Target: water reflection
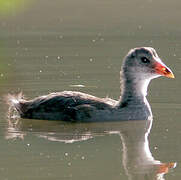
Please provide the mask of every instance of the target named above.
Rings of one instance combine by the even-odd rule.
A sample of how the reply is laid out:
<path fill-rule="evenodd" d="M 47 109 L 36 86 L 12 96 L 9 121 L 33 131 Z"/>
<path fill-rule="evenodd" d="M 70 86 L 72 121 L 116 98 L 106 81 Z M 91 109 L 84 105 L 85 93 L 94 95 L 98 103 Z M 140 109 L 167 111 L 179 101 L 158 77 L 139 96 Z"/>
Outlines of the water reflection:
<path fill-rule="evenodd" d="M 79 141 L 84 141 L 93 138 L 97 136 L 105 136 L 109 134 L 117 134 L 122 142 L 123 151 L 122 156 L 122 162 L 124 170 L 127 176 L 128 180 L 164 180 L 164 174 L 168 173 L 169 169 L 176 167 L 176 163 L 163 163 L 158 160 L 155 160 L 150 151 L 148 137 L 152 125 L 152 121 L 126 121 L 122 122 L 94 123 L 68 123 L 55 121 L 51 122 L 52 121 L 30 120 L 26 119 L 16 120 L 9 120 L 7 130 L 5 136 L 6 139 L 14 139 L 19 138 L 24 139 L 26 135 L 31 134 L 35 135 L 39 138 L 43 138 L 52 141 L 62 142 L 67 143 L 71 143 Z"/>

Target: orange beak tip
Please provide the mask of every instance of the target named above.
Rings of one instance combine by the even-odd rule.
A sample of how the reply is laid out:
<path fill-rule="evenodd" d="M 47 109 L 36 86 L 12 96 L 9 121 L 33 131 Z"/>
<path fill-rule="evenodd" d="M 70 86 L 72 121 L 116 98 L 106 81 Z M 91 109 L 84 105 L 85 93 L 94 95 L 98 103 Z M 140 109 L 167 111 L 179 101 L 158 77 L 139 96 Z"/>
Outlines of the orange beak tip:
<path fill-rule="evenodd" d="M 171 78 L 175 78 L 174 74 L 172 73 L 170 73 L 166 75 L 166 77 Z"/>
<path fill-rule="evenodd" d="M 169 78 L 175 78 L 175 77 L 171 70 L 167 67 L 166 66 L 159 63 L 156 63 L 155 69 L 156 71 L 156 73 Z"/>
<path fill-rule="evenodd" d="M 177 165 L 177 163 L 176 162 L 173 162 L 169 163 L 164 163 L 159 165 L 158 168 L 158 173 L 168 173 L 169 169 L 172 169 L 176 167 Z"/>

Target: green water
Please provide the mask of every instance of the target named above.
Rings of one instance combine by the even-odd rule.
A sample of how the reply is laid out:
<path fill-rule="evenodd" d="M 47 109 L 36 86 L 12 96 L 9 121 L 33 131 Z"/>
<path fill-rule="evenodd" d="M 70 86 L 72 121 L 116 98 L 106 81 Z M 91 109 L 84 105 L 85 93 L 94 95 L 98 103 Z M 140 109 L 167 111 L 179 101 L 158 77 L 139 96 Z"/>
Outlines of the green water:
<path fill-rule="evenodd" d="M 0 140 L 1 144 L 0 157 L 0 180 L 15 180 L 66 179 L 79 180 L 83 179 L 146 180 L 154 180 L 159 178 L 160 170 L 157 160 L 164 163 L 177 162 L 177 167 L 163 176 L 167 180 L 175 180 L 181 178 L 181 173 L 180 165 L 181 161 L 180 150 L 181 125 L 180 121 L 181 113 L 180 108 L 181 50 L 181 32 L 180 13 L 181 2 L 176 0 L 171 1 L 137 0 L 133 1 L 115 0 L 111 1 L 105 0 L 94 1 L 82 0 L 73 1 L 57 0 L 50 1 L 46 0 L 30 1 L 20 0 L 9 5 L 1 4 L 0 13 L 0 93 L 1 97 L 0 124 Z M 31 98 L 53 92 L 67 90 L 76 90 L 102 97 L 108 96 L 117 100 L 120 94 L 119 72 L 123 58 L 130 48 L 139 46 L 151 46 L 155 48 L 162 59 L 172 70 L 176 77 L 175 79 L 159 78 L 151 82 L 148 97 L 154 116 L 152 127 L 148 140 L 146 136 L 151 126 L 148 122 L 93 123 L 89 124 L 75 124 L 59 122 L 41 121 L 36 121 L 24 119 L 9 121 L 7 117 L 8 106 L 3 102 L 3 96 L 9 93 L 23 92 L 27 98 Z M 73 85 L 83 85 L 83 87 L 77 87 Z"/>

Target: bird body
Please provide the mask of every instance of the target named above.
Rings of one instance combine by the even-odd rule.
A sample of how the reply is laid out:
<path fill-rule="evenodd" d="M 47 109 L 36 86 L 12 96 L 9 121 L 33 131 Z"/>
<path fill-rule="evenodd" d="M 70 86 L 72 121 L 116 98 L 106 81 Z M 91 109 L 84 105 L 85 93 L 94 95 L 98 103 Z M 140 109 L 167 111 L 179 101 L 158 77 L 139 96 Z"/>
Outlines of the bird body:
<path fill-rule="evenodd" d="M 124 59 L 121 71 L 121 79 L 122 83 L 121 90 L 121 96 L 118 101 L 108 98 L 100 98 L 80 92 L 68 91 L 53 93 L 43 96 L 38 97 L 32 100 L 24 100 L 21 94 L 17 97 L 9 94 L 8 101 L 11 107 L 13 107 L 19 113 L 22 118 L 39 119 L 55 120 L 59 120 L 75 122 L 84 122 L 128 120 L 146 120 L 152 118 L 152 114 L 150 106 L 146 98 L 147 92 L 147 88 L 151 80 L 160 76 L 165 76 L 170 78 L 174 78 L 174 76 L 170 69 L 164 65 L 153 48 L 147 47 L 143 47 L 130 50 L 127 55 Z"/>
<path fill-rule="evenodd" d="M 84 93 L 72 91 L 62 91 L 64 92 L 52 93 L 45 96 L 41 96 L 32 100 L 28 101 L 19 99 L 19 103 L 14 104 L 15 107 L 20 114 L 21 118 L 40 119 L 54 120 L 73 121 L 71 122 L 77 121 L 82 122 L 80 121 L 89 122 L 102 121 L 131 120 L 146 119 L 152 116 L 151 110 L 148 103 L 144 101 L 144 106 L 140 101 L 140 104 L 135 104 L 130 105 L 126 104 L 127 105 L 120 105 L 123 107 L 119 107 L 119 101 L 116 101 L 109 98 L 99 98 Z M 136 109 L 135 106 L 136 105 Z"/>

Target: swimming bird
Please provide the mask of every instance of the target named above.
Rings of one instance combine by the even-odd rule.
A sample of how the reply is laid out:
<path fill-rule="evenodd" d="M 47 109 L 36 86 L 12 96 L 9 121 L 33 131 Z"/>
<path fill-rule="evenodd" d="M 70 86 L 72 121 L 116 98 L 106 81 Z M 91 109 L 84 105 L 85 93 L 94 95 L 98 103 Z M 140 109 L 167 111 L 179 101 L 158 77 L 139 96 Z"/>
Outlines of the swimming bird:
<path fill-rule="evenodd" d="M 65 91 L 61 92 L 51 93 L 47 95 L 41 96 L 31 100 L 25 100 L 21 94 L 17 95 L 8 95 L 8 101 L 11 109 L 15 109 L 19 114 L 23 118 L 34 119 L 57 120 L 76 122 L 114 121 L 121 120 L 145 120 L 152 119 L 152 112 L 149 104 L 146 98 L 148 86 L 151 80 L 160 76 L 164 76 L 170 78 L 174 78 L 174 74 L 172 72 L 162 61 L 159 57 L 157 53 L 154 48 L 148 47 L 138 47 L 130 50 L 123 60 L 121 71 L 121 95 L 118 101 L 108 98 L 100 98 L 87 94 L 81 92 L 71 91 Z"/>

